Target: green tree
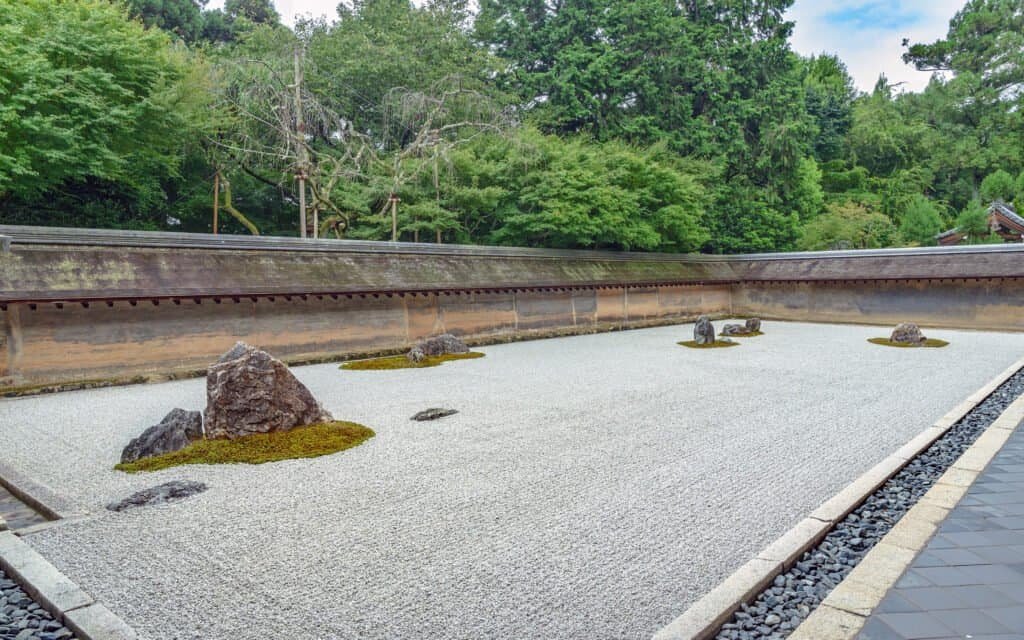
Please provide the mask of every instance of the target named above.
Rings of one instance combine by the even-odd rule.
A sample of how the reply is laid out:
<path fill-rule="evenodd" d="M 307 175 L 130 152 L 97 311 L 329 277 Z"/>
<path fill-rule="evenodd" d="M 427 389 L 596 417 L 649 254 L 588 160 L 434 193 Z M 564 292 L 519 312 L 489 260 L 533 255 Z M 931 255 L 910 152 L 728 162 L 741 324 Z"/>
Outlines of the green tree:
<path fill-rule="evenodd" d="M 98 181 L 122 184 L 124 188 L 153 196 L 162 190 L 159 179 L 178 174 L 183 150 L 203 112 L 208 94 L 203 87 L 205 68 L 169 43 L 167 35 L 127 19 L 125 11 L 104 0 L 26 0 L 5 5 L 0 15 L 0 153 L 0 197 L 33 198 L 68 185 Z"/>
<path fill-rule="evenodd" d="M 280 17 L 271 0 L 226 0 L 224 4 L 224 12 L 230 20 L 244 19 L 255 24 L 279 25 Z"/>
<path fill-rule="evenodd" d="M 969 244 L 976 244 L 990 242 L 992 235 L 989 225 L 989 218 L 987 208 L 978 201 L 973 201 L 961 211 L 956 220 L 956 228 L 958 232 L 964 234 Z"/>
<path fill-rule="evenodd" d="M 996 200 L 1001 200 L 1005 202 L 1012 202 L 1016 192 L 1016 185 L 1013 176 L 1003 170 L 999 170 L 985 177 L 981 184 L 980 191 L 980 195 L 984 201 L 989 202 Z"/>
<path fill-rule="evenodd" d="M 802 226 L 797 246 L 802 250 L 826 250 L 879 248 L 891 246 L 898 243 L 899 234 L 889 217 L 881 213 L 872 211 L 862 205 L 850 202 L 830 204 L 825 213 Z"/>
<path fill-rule="evenodd" d="M 173 33 L 187 42 L 195 42 L 203 31 L 203 15 L 202 11 L 209 0 L 127 0 L 127 5 L 132 15 L 138 17 L 148 26 L 155 27 Z"/>
<path fill-rule="evenodd" d="M 935 243 L 935 236 L 941 231 L 942 219 L 936 207 L 930 200 L 923 196 L 917 196 L 908 206 L 899 218 L 899 232 L 906 241 L 920 245 L 929 245 Z"/>
<path fill-rule="evenodd" d="M 846 148 L 845 138 L 852 125 L 853 119 L 853 104 L 856 94 L 853 82 L 845 64 L 841 62 L 837 56 L 823 55 L 806 59 L 804 82 L 806 109 L 817 129 L 813 147 L 815 158 L 822 163 L 838 159 L 845 154 Z"/>

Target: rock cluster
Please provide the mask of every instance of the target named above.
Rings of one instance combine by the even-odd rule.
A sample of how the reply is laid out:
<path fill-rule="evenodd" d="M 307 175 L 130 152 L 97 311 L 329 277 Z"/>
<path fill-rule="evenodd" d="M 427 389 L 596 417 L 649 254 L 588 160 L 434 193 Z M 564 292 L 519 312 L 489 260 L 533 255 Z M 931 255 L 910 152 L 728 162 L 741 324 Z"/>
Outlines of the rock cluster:
<path fill-rule="evenodd" d="M 37 603 L 32 600 L 16 583 L 0 570 L 0 638 L 14 640 L 68 640 L 74 638 L 73 633 L 56 620 Z"/>
<path fill-rule="evenodd" d="M 135 462 L 140 459 L 177 451 L 199 438 L 235 438 L 250 434 L 289 430 L 293 428 L 333 420 L 331 416 L 284 364 L 266 352 L 239 341 L 207 370 L 207 404 L 205 413 L 174 408 L 160 423 L 149 428 L 127 445 L 121 455 L 121 463 Z"/>
<path fill-rule="evenodd" d="M 715 330 L 710 320 L 707 316 L 700 316 L 694 326 L 694 340 L 698 345 L 711 344 L 715 343 Z"/>
<path fill-rule="evenodd" d="M 749 336 L 760 332 L 761 322 L 759 318 L 749 318 L 743 325 L 737 324 L 728 324 L 724 325 L 720 335 L 727 336 Z"/>
<path fill-rule="evenodd" d="M 743 605 L 717 634 L 716 640 L 783 639 L 810 614 L 867 553 L 932 486 L 978 437 L 1024 390 L 1024 372 L 1018 372 L 952 427 L 929 448 L 913 460 L 835 527 L 818 546 L 805 553 L 793 567 L 781 575 L 749 605 Z"/>
<path fill-rule="evenodd" d="M 890 341 L 896 343 L 912 345 L 919 345 L 924 343 L 926 339 L 917 324 L 912 323 L 900 323 L 893 331 L 890 337 Z"/>
<path fill-rule="evenodd" d="M 162 422 L 148 428 L 138 437 L 130 441 L 123 451 L 121 457 L 121 463 L 128 463 L 144 458 L 177 451 L 185 447 L 192 441 L 203 437 L 202 414 L 198 411 L 188 411 L 179 408 L 175 408 L 163 418 Z"/>
<path fill-rule="evenodd" d="M 448 354 L 469 353 L 469 348 L 462 340 L 451 334 L 446 333 L 441 335 L 432 337 L 422 340 L 414 345 L 407 355 L 407 358 L 412 362 L 419 362 L 428 356 L 435 356 Z"/>
<path fill-rule="evenodd" d="M 172 481 L 137 492 L 120 501 L 108 504 L 107 509 L 118 512 L 130 508 L 154 505 L 177 501 L 206 491 L 208 487 L 204 483 L 191 481 Z"/>
<path fill-rule="evenodd" d="M 239 342 L 208 369 L 207 380 L 207 405 L 205 413 L 205 433 L 207 438 L 233 438 L 258 433 L 289 430 L 296 427 L 333 420 L 332 416 L 318 403 L 311 393 L 291 372 L 285 364 L 264 351 Z"/>

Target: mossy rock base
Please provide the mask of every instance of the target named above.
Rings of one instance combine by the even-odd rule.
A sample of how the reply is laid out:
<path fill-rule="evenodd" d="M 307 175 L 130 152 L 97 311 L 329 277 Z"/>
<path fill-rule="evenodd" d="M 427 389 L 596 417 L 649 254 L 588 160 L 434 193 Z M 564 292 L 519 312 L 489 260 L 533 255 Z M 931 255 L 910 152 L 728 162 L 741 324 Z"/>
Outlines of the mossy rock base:
<path fill-rule="evenodd" d="M 691 340 L 692 341 L 685 341 L 676 343 L 689 348 L 702 349 L 726 348 L 729 347 L 739 346 L 739 343 L 735 342 L 729 342 L 717 340 L 709 344 L 699 344 L 695 341 Z"/>
<path fill-rule="evenodd" d="M 764 332 L 760 331 L 753 331 L 755 332 L 739 333 L 730 334 L 722 337 L 735 338 L 741 338 L 756 337 L 764 335 Z"/>
<path fill-rule="evenodd" d="M 868 342 L 875 344 L 892 347 L 903 348 L 940 348 L 948 346 L 949 342 L 938 339 L 926 339 L 924 342 L 916 344 L 899 342 L 895 342 L 887 338 L 869 338 Z"/>
<path fill-rule="evenodd" d="M 131 473 L 143 471 L 154 471 L 180 465 L 197 464 L 259 464 L 283 460 L 316 457 L 332 454 L 358 445 L 375 435 L 374 431 L 362 425 L 350 422 L 336 421 L 295 428 L 291 430 L 249 435 L 234 439 L 212 439 L 196 440 L 184 449 L 170 453 L 116 465 L 115 469 Z"/>
<path fill-rule="evenodd" d="M 485 353 L 477 352 L 467 352 L 469 353 L 447 354 L 435 356 L 427 356 L 419 362 L 412 362 L 404 355 L 393 356 L 347 362 L 343 363 L 340 368 L 346 370 L 387 370 L 434 367 L 446 362 L 456 360 L 474 359 L 484 357 Z"/>

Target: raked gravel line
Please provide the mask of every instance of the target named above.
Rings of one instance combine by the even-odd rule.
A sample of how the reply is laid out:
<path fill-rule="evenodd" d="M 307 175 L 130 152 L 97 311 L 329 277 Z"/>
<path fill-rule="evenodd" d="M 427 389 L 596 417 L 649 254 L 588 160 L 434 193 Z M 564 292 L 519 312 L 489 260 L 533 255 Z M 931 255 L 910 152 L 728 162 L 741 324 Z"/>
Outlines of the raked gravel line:
<path fill-rule="evenodd" d="M 483 347 L 488 357 L 424 370 L 354 372 L 323 364 L 295 370 L 336 417 L 363 422 L 379 435 L 356 449 L 324 458 L 248 467 L 186 467 L 130 477 L 110 470 L 125 443 L 174 407 L 202 408 L 203 380 L 92 390 L 0 401 L 0 447 L 4 461 L 93 512 L 91 516 L 32 534 L 26 541 L 145 636 L 161 639 L 330 638 L 647 638 L 822 502 L 929 425 L 1024 353 L 1024 335 L 931 330 L 927 335 L 952 341 L 947 349 L 894 349 L 868 344 L 865 339 L 886 333 L 880 328 L 767 322 L 764 335 L 733 349 L 700 351 L 674 345 L 692 334 L 690 325 Z M 136 490 L 175 479 L 205 481 L 210 491 L 179 503 L 112 514 L 101 507 Z M 456 408 L 459 414 L 431 423 L 411 422 L 409 416 L 432 405 Z"/>

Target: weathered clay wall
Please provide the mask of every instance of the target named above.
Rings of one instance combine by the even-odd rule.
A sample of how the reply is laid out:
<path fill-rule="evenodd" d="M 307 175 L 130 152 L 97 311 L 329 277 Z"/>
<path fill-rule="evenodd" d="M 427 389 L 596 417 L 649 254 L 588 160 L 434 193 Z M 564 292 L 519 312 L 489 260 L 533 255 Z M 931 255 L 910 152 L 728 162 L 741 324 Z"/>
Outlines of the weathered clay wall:
<path fill-rule="evenodd" d="M 1006 246 L 716 257 L 493 248 L 6 227 L 0 226 L 0 236 L 11 236 L 10 250 L 0 250 L 0 393 L 23 387 L 183 374 L 199 371 L 238 339 L 257 344 L 290 361 L 303 362 L 402 350 L 418 338 L 448 330 L 479 343 L 681 322 L 700 316 L 752 315 L 787 320 L 889 324 L 911 320 L 927 326 L 1024 331 L 1024 246 Z"/>
<path fill-rule="evenodd" d="M 731 293 L 728 285 L 712 286 L 616 287 L 586 290 L 408 294 L 293 298 L 222 300 L 165 302 L 155 305 L 148 301 L 78 304 L 9 304 L 0 314 L 7 334 L 13 337 L 0 360 L 0 389 L 79 381 L 97 381 L 189 373 L 201 370 L 239 339 L 256 344 L 291 362 L 306 362 L 403 349 L 416 339 L 448 331 L 477 342 L 590 332 L 680 322 L 705 314 L 728 316 Z"/>
<path fill-rule="evenodd" d="M 923 326 L 1001 331 L 1024 331 L 1024 278 L 969 278 L 942 280 L 920 280 L 745 283 L 734 286 L 732 300 L 733 312 L 740 315 L 758 315 L 762 317 L 783 320 L 893 325 L 910 320 Z"/>

